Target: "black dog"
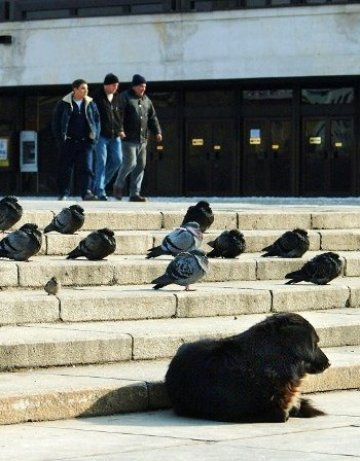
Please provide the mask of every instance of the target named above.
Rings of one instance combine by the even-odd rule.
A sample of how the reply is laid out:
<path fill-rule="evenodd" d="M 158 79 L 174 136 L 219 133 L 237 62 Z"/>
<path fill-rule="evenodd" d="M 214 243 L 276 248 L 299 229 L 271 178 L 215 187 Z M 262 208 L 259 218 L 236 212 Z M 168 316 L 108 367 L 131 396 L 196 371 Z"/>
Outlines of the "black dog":
<path fill-rule="evenodd" d="M 285 422 L 291 416 L 307 418 L 325 414 L 313 407 L 308 400 L 300 398 L 300 384 L 306 374 L 315 374 L 320 373 L 330 366 L 328 359 L 318 345 L 319 338 L 313 326 L 300 315 L 292 313 L 288 313 L 272 315 L 239 335 L 219 340 L 208 339 L 182 345 L 170 364 L 166 376 L 166 385 L 169 397 L 176 413 L 183 416 L 233 422 Z"/>

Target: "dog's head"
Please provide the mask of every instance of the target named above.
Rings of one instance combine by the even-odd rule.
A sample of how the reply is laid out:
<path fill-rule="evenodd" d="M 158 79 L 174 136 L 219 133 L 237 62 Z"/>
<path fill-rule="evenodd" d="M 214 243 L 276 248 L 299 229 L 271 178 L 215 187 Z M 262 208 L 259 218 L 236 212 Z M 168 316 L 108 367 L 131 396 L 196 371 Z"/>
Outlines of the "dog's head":
<path fill-rule="evenodd" d="M 279 346 L 284 356 L 288 357 L 292 363 L 303 363 L 305 373 L 315 374 L 320 373 L 330 366 L 330 362 L 325 354 L 318 346 L 319 338 L 313 326 L 308 321 L 298 314 L 292 313 L 279 313 L 267 318 L 263 323 L 267 328 L 271 327 L 271 335 L 277 337 Z"/>

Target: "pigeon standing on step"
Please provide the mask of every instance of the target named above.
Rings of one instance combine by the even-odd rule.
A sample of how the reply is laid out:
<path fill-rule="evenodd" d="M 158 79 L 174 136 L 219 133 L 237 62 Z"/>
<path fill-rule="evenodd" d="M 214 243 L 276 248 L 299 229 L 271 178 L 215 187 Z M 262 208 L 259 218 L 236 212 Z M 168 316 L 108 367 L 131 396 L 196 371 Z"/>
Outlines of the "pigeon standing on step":
<path fill-rule="evenodd" d="M 246 243 L 243 234 L 236 229 L 223 231 L 215 240 L 208 242 L 208 245 L 214 249 L 206 255 L 211 258 L 219 257 L 226 258 L 234 258 L 244 252 L 246 248 Z"/>
<path fill-rule="evenodd" d="M 189 222 L 194 221 L 199 223 L 201 232 L 205 232 L 212 224 L 214 221 L 214 216 L 211 207 L 207 201 L 200 201 L 195 205 L 189 207 L 182 221 L 181 226 Z"/>
<path fill-rule="evenodd" d="M 170 255 L 174 256 L 179 253 L 193 250 L 199 248 L 203 239 L 203 235 L 200 229 L 200 225 L 196 222 L 189 222 L 169 233 L 163 240 L 161 245 L 148 249 L 147 259 L 157 257 L 161 255 Z"/>
<path fill-rule="evenodd" d="M 285 258 L 298 258 L 302 256 L 308 250 L 310 245 L 307 231 L 303 229 L 297 228 L 292 231 L 288 231 L 283 234 L 272 244 L 261 250 L 267 252 L 261 256 L 265 257 L 277 256 Z"/>
<path fill-rule="evenodd" d="M 28 261 L 30 257 L 39 252 L 42 242 L 42 234 L 39 230 L 37 224 L 26 223 L 19 229 L 10 233 L 0 241 L 0 257 L 4 257 L 18 261 Z"/>
<path fill-rule="evenodd" d="M 49 295 L 57 295 L 61 287 L 61 283 L 59 282 L 55 276 L 54 276 L 45 284 L 44 289 L 48 294 Z"/>
<path fill-rule="evenodd" d="M 23 212 L 23 208 L 18 202 L 17 198 L 13 196 L 7 196 L 0 200 L 0 230 L 3 232 L 9 229 L 21 219 Z"/>
<path fill-rule="evenodd" d="M 79 257 L 83 256 L 90 260 L 100 260 L 115 252 L 116 248 L 116 242 L 114 232 L 107 228 L 104 228 L 90 233 L 87 237 L 80 241 L 77 247 L 69 253 L 66 259 L 75 259 Z"/>
<path fill-rule="evenodd" d="M 205 276 L 208 270 L 208 258 L 202 250 L 197 249 L 187 252 L 179 253 L 170 263 L 167 267 L 165 273 L 151 282 L 156 284 L 152 289 L 159 289 L 173 283 L 185 287 L 186 292 L 190 290 L 190 285 L 200 280 L 204 276 Z"/>
<path fill-rule="evenodd" d="M 73 234 L 83 226 L 85 219 L 84 210 L 80 205 L 75 204 L 61 210 L 52 220 L 50 224 L 45 227 L 44 232 L 45 233 L 53 231 L 56 231 L 63 234 Z"/>
<path fill-rule="evenodd" d="M 341 274 L 343 264 L 338 254 L 333 252 L 328 252 L 316 256 L 304 264 L 304 265 L 300 270 L 288 273 L 285 277 L 287 279 L 291 279 L 285 284 L 294 284 L 303 281 L 309 282 L 320 285 L 325 285 Z"/>

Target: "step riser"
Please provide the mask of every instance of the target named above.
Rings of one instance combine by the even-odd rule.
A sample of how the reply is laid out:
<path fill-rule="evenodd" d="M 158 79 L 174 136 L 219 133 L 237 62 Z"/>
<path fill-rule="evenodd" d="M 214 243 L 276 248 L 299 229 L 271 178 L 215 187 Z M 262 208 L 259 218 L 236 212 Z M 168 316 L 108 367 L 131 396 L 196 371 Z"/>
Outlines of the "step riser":
<path fill-rule="evenodd" d="M 42 287 L 53 275 L 58 278 L 63 286 L 128 285 L 150 284 L 153 279 L 163 274 L 170 261 L 171 257 L 154 260 L 113 260 L 110 255 L 107 259 L 100 261 L 90 261 L 83 259 L 75 261 L 63 260 L 27 262 L 16 263 L 12 261 L 5 261 L 2 267 L 2 287 Z M 257 257 L 231 260 L 221 259 L 211 259 L 209 263 L 209 272 L 200 282 L 251 281 L 260 280 L 285 280 L 285 275 L 289 272 L 300 269 L 311 256 L 294 259 L 261 258 Z M 350 277 L 360 277 L 360 258 L 344 256 L 344 275 Z M 175 285 L 170 286 L 175 289 Z"/>
<path fill-rule="evenodd" d="M 143 289 L 139 292 L 124 293 L 119 286 L 109 293 L 100 291 L 92 294 L 90 289 L 80 290 L 81 297 L 77 296 L 78 291 L 62 291 L 58 297 L 50 296 L 41 293 L 23 292 L 19 295 L 12 293 L 2 296 L 0 302 L 0 325 L 22 324 L 31 323 L 72 322 L 155 319 L 178 317 L 208 317 L 277 312 L 297 312 L 313 310 L 352 307 L 360 307 L 360 288 L 333 285 L 314 287 L 305 286 L 287 287 L 279 285 L 271 289 L 245 289 L 227 288 L 215 291 L 198 290 L 194 292 L 176 291 L 172 293 L 168 291 L 154 292 L 151 288 Z"/>
<path fill-rule="evenodd" d="M 183 343 L 194 341 L 207 337 L 212 338 L 220 338 L 237 334 L 243 329 L 238 321 L 226 326 L 226 331 L 210 331 L 206 332 L 184 331 L 159 334 L 145 334 L 134 332 L 132 334 L 112 333 L 113 339 L 104 339 L 104 337 L 85 340 L 74 337 L 66 341 L 43 341 L 39 343 L 35 340 L 30 344 L 2 344 L 0 350 L 0 371 L 23 368 L 94 364 L 134 360 L 151 360 L 172 357 Z M 322 347 L 335 347 L 359 344 L 360 326 L 355 324 L 317 329 Z"/>
<path fill-rule="evenodd" d="M 307 229 L 347 229 L 360 228 L 360 213 L 355 211 L 343 212 L 326 211 L 320 212 L 294 212 L 290 210 L 254 211 L 233 212 L 229 211 L 225 212 L 214 210 L 215 220 L 210 229 L 238 228 L 242 230 L 257 230 L 292 229 L 296 227 L 301 227 Z M 81 230 L 88 231 L 107 226 L 114 230 L 149 230 L 172 229 L 179 226 L 183 219 L 186 209 L 181 212 L 166 212 L 137 210 L 139 211 L 118 211 L 114 210 L 108 211 L 90 211 L 85 209 L 85 222 Z M 58 207 L 57 211 L 24 211 L 23 218 L 14 226 L 14 230 L 27 222 L 36 223 L 42 229 L 49 224 L 53 217 L 62 207 Z"/>
<path fill-rule="evenodd" d="M 170 407 L 164 383 L 160 382 L 130 382 L 118 383 L 112 388 L 107 388 L 47 392 L 47 393 L 23 396 L 19 395 L 8 397 L 0 397 L 0 424 L 13 424 L 31 421 L 44 421 L 115 414 L 131 412 L 156 410 Z M 357 389 L 360 385 L 360 366 L 351 369 L 337 368 L 331 368 L 321 375 L 308 376 L 302 387 L 302 393 L 308 393 L 342 389 Z"/>

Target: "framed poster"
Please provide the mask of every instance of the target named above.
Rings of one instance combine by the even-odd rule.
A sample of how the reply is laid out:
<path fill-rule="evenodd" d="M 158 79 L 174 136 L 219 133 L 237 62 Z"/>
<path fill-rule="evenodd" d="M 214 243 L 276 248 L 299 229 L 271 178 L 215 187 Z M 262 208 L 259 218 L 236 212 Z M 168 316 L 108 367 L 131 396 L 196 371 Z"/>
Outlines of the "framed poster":
<path fill-rule="evenodd" d="M 0 168 L 7 167 L 11 166 L 10 165 L 9 156 L 9 137 L 0 137 Z"/>

